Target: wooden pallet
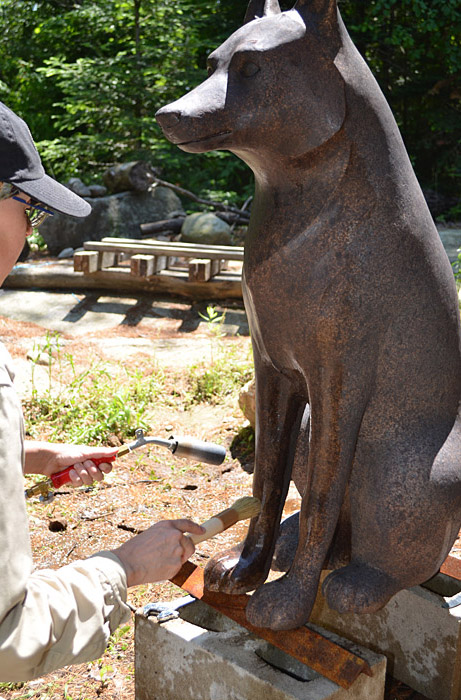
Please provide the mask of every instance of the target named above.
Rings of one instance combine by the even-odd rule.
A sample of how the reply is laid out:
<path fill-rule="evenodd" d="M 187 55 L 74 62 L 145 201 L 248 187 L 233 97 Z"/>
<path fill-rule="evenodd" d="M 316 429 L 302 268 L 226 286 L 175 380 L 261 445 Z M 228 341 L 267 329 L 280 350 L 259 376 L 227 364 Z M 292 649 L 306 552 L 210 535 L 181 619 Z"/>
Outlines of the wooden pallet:
<path fill-rule="evenodd" d="M 243 247 L 229 246 L 220 246 L 151 240 L 126 239 L 106 237 L 99 241 L 89 241 L 84 243 L 84 251 L 74 253 L 74 271 L 92 275 L 100 271 L 119 270 L 128 261 L 131 275 L 138 278 L 150 278 L 156 275 L 170 275 L 174 273 L 175 278 L 182 273 L 191 282 L 206 282 L 213 279 L 217 280 L 225 270 L 229 261 L 243 261 Z"/>

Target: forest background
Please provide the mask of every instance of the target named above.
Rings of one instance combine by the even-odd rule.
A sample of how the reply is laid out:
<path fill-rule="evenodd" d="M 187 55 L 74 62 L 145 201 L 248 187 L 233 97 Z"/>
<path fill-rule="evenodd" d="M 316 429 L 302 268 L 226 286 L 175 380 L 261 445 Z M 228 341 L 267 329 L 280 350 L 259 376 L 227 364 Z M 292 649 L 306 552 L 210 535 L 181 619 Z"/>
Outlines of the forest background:
<path fill-rule="evenodd" d="M 43 0 L 0 0 L 0 98 L 28 122 L 48 171 L 62 182 L 75 175 L 94 184 L 113 162 L 143 159 L 150 162 L 164 178 L 203 195 L 241 204 L 252 190 L 252 175 L 243 163 L 227 152 L 187 155 L 166 141 L 153 116 L 157 109 L 197 85 L 205 77 L 206 55 L 240 26 L 247 6 L 244 0 Z M 421 185 L 447 197 L 446 217 L 461 218 L 461 5 L 458 0 L 339 0 L 340 10 L 355 44 L 372 69 L 395 114 Z M 282 9 L 289 9 L 293 3 L 281 2 Z"/>

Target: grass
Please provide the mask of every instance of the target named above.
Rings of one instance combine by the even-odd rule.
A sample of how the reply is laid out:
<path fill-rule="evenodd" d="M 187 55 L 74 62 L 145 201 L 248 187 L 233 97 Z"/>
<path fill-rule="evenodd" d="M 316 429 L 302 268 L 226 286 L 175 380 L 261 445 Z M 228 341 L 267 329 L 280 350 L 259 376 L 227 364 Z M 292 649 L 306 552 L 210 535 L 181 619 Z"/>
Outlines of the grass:
<path fill-rule="evenodd" d="M 29 435 L 34 438 L 45 429 L 49 440 L 79 444 L 104 444 L 114 435 L 122 442 L 133 437 L 137 427 L 149 431 L 149 416 L 160 406 L 182 405 L 186 411 L 197 403 L 217 404 L 230 397 L 237 396 L 240 389 L 253 375 L 252 355 L 231 343 L 222 342 L 222 324 L 225 316 L 216 314 L 213 307 L 208 307 L 208 326 L 210 333 L 210 356 L 179 375 L 160 368 L 152 360 L 141 367 L 131 368 L 122 362 L 110 365 L 95 361 L 81 372 L 77 369 L 74 357 L 65 350 L 59 335 L 48 333 L 43 341 L 34 345 L 30 358 L 32 362 L 32 388 L 30 397 L 23 400 L 23 408 Z M 47 374 L 47 388 L 39 392 L 35 375 L 38 364 L 45 365 Z"/>
<path fill-rule="evenodd" d="M 251 353 L 244 356 L 234 347 L 230 347 L 221 341 L 224 336 L 222 328 L 225 320 L 225 314 L 219 314 L 214 306 L 209 305 L 206 310 L 206 314 L 199 314 L 207 323 L 207 328 L 210 339 L 210 351 L 209 360 L 190 367 L 188 381 L 188 403 L 208 403 L 213 404 L 221 402 L 223 398 L 238 392 L 253 376 L 253 363 Z"/>

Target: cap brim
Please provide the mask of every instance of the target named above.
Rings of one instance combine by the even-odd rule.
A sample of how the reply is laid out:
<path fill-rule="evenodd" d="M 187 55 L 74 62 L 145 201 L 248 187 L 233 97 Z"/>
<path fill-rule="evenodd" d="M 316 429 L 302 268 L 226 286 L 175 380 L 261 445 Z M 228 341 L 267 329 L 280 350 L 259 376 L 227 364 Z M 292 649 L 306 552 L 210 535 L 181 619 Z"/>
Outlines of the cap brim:
<path fill-rule="evenodd" d="M 86 217 L 91 211 L 91 207 L 89 203 L 66 187 L 62 185 L 52 178 L 46 175 L 38 180 L 34 180 L 19 182 L 15 181 L 15 185 L 25 193 L 33 197 L 58 212 L 77 217 Z"/>

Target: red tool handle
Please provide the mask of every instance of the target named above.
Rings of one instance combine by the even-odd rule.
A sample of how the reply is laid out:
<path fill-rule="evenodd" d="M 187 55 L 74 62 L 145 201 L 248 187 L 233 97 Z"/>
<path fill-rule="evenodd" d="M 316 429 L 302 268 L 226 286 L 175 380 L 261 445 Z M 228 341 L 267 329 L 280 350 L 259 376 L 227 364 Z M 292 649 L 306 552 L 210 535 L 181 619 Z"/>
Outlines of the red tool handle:
<path fill-rule="evenodd" d="M 53 474 L 50 478 L 52 482 L 54 487 L 57 488 L 71 481 L 70 480 L 69 473 L 75 467 L 72 465 L 59 472 Z M 91 458 L 91 460 L 97 467 L 99 464 L 112 462 L 117 458 L 117 453 L 99 458 Z"/>

